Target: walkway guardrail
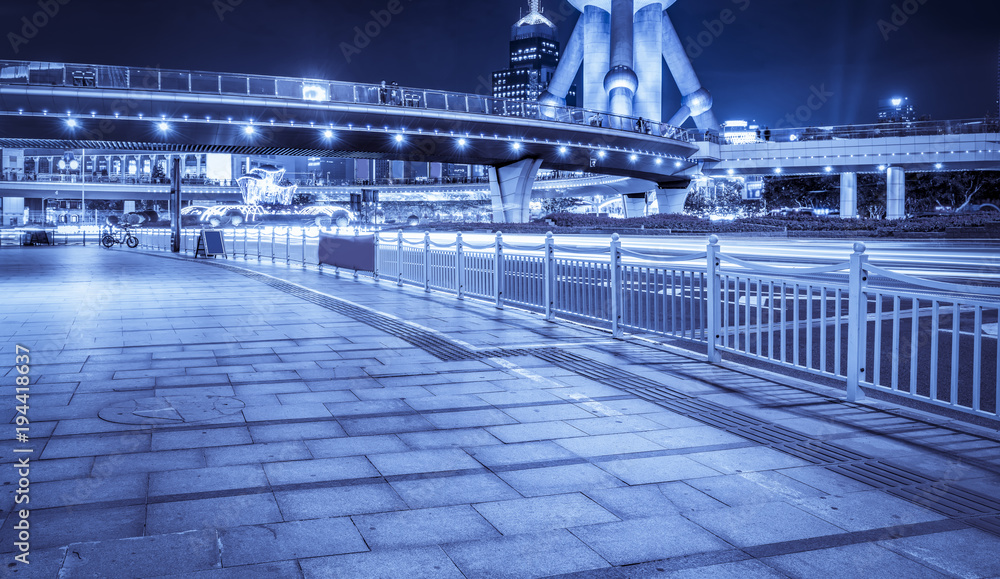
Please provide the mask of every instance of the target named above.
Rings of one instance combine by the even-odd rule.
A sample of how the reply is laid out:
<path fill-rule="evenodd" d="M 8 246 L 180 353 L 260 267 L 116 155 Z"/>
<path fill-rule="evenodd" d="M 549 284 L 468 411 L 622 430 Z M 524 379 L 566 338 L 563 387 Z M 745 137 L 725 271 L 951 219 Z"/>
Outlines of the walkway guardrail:
<path fill-rule="evenodd" d="M 7 60 L 0 60 L 0 84 L 80 87 L 84 88 L 158 91 L 182 93 L 260 97 L 303 101 L 381 105 L 498 116 L 505 116 L 582 125 L 597 126 L 631 132 L 640 132 L 688 142 L 692 138 L 681 128 L 636 117 L 624 116 L 578 108 L 473 94 L 430 90 L 392 85 L 375 85 L 302 78 L 98 65 Z"/>
<path fill-rule="evenodd" d="M 460 232 L 450 242 L 435 241 L 429 233 L 417 236 L 400 232 L 377 234 L 374 279 L 488 302 L 499 308 L 512 306 L 536 312 L 550 321 L 564 319 L 605 327 L 618 339 L 625 333 L 658 336 L 704 347 L 709 362 L 720 363 L 723 354 L 844 381 L 849 401 L 861 399 L 864 387 L 976 415 L 998 419 L 997 398 L 1000 387 L 1000 348 L 996 325 L 1000 316 L 1000 288 L 946 283 L 900 274 L 868 263 L 865 245 L 858 242 L 845 261 L 815 268 L 748 261 L 722 251 L 716 236 L 710 236 L 705 251 L 672 257 L 646 254 L 625 248 L 616 233 L 606 248 L 581 248 L 557 243 L 551 232 L 537 244 L 510 243 L 499 233 L 487 243 L 470 243 Z M 317 263 L 318 230 L 290 227 L 223 230 L 230 259 L 267 260 L 324 268 Z M 166 230 L 138 230 L 142 247 L 170 251 L 170 233 Z M 192 252 L 199 229 L 184 230 L 181 251 Z"/>

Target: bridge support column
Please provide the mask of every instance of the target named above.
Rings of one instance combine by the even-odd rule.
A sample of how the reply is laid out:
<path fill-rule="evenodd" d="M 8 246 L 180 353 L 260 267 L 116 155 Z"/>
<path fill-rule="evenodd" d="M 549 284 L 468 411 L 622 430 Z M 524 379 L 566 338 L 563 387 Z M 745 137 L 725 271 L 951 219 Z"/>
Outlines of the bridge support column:
<path fill-rule="evenodd" d="M 647 193 L 637 193 L 635 194 L 623 194 L 622 199 L 626 218 L 642 217 L 646 216 L 647 202 Z"/>
<path fill-rule="evenodd" d="M 683 212 L 685 203 L 689 190 L 686 185 L 684 188 L 658 188 L 656 191 L 659 214 L 679 214 Z"/>
<path fill-rule="evenodd" d="M 489 174 L 494 223 L 524 223 L 529 220 L 530 210 L 530 201 L 534 180 L 542 163 L 542 159 L 524 159 L 513 164 L 501 167 L 488 167 Z"/>
<path fill-rule="evenodd" d="M 886 219 L 899 219 L 905 217 L 905 171 L 900 167 L 889 167 L 887 170 L 887 182 Z"/>
<path fill-rule="evenodd" d="M 171 243 L 171 250 L 174 254 L 180 252 L 182 228 L 181 215 L 181 179 L 182 171 L 181 162 L 182 156 L 172 156 L 170 169 L 171 187 L 170 199 L 171 227 L 172 238 Z"/>
<path fill-rule="evenodd" d="M 857 209 L 857 174 L 852 172 L 849 173 L 845 172 L 840 174 L 840 218 L 855 218 L 858 216 Z"/>
<path fill-rule="evenodd" d="M 611 17 L 610 13 L 592 4 L 587 4 L 584 9 L 583 17 L 584 21 L 584 44 L 583 77 L 584 81 L 583 106 L 588 109 L 596 111 L 608 111 L 608 93 L 604 87 L 605 76 L 610 67 Z"/>

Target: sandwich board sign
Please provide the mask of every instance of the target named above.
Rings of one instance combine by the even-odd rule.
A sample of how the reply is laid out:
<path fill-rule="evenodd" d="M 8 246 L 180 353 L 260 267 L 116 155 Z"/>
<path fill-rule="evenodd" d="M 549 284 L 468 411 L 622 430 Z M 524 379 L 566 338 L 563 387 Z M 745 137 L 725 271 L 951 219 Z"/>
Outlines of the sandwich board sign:
<path fill-rule="evenodd" d="M 213 257 L 219 255 L 227 257 L 222 230 L 210 230 L 202 229 L 199 235 L 196 248 L 195 257 Z"/>

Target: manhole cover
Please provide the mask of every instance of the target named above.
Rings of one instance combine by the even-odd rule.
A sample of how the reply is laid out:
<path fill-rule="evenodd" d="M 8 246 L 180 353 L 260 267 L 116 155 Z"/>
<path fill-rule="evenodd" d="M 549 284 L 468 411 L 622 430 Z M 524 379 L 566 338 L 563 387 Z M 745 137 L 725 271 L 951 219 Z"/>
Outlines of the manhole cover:
<path fill-rule="evenodd" d="M 171 424 L 201 422 L 218 418 L 239 412 L 245 407 L 244 403 L 236 398 L 215 396 L 181 396 L 151 397 L 121 402 L 105 408 L 99 412 L 100 418 L 109 422 L 127 424 Z"/>

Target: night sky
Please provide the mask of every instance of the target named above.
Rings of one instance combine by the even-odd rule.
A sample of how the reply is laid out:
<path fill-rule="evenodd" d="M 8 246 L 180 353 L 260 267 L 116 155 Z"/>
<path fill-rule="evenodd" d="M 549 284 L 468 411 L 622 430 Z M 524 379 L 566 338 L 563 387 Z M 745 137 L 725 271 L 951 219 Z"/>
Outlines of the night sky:
<path fill-rule="evenodd" d="M 393 0 L 158 0 L 3 0 L 0 4 L 0 28 L 4 35 L 0 58 L 300 76 L 362 82 L 397 81 L 400 85 L 488 94 L 490 73 L 506 66 L 509 30 L 528 0 L 397 0 L 402 10 L 385 25 L 368 25 L 378 35 L 357 40 L 356 26 L 364 29 L 373 19 L 371 11 L 384 11 Z M 765 125 L 801 126 L 874 122 L 877 99 L 908 95 L 918 114 L 937 119 L 979 118 L 997 112 L 998 50 L 1000 46 L 1000 3 L 995 0 L 681 0 L 669 10 L 704 85 L 715 95 L 715 109 L 720 119 L 754 119 Z M 563 43 L 568 39 L 578 14 L 563 0 L 542 0 L 547 15 L 558 23 Z M 23 16 L 31 20 L 46 2 L 60 10 L 24 44 L 10 34 L 22 35 Z M 671 115 L 680 102 L 675 86 L 666 85 L 664 117 Z M 807 108 L 812 94 L 824 94 L 821 106 Z M 732 10 L 730 24 L 717 22 L 725 9 Z"/>

